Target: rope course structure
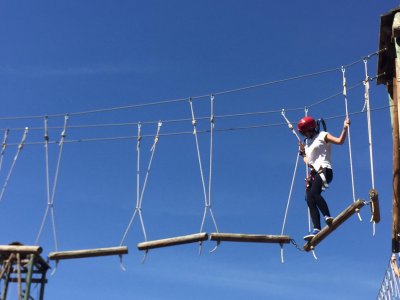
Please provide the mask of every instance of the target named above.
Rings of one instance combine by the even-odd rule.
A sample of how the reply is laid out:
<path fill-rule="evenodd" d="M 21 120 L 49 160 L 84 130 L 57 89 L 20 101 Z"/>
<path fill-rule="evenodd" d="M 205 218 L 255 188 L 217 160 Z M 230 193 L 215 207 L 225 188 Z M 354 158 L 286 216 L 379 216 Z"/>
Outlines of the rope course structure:
<path fill-rule="evenodd" d="M 385 273 L 378 294 L 376 298 L 378 300 L 384 300 L 388 299 L 399 300 L 400 298 L 400 287 L 399 272 L 398 268 L 396 264 L 396 256 L 397 255 L 393 254 L 387 265 Z"/>
<path fill-rule="evenodd" d="M 284 263 L 283 252 L 283 245 L 291 243 L 297 247 L 296 243 L 289 235 L 285 235 L 287 219 L 298 166 L 299 157 L 297 154 L 280 235 L 269 235 L 234 233 L 223 233 L 219 231 L 214 213 L 212 209 L 212 186 L 214 133 L 288 126 L 299 143 L 302 142 L 285 113 L 305 111 L 306 116 L 310 109 L 342 95 L 345 101 L 345 115 L 329 116 L 323 119 L 336 119 L 365 113 L 367 117 L 371 175 L 372 187 L 370 191 L 370 201 L 356 200 L 354 184 L 354 179 L 350 132 L 348 134 L 350 167 L 353 203 L 334 219 L 332 225 L 325 228 L 301 249 L 307 252 L 313 250 L 328 235 L 366 204 L 371 204 L 373 224 L 378 223 L 380 219 L 379 212 L 378 193 L 375 189 L 373 164 L 371 112 L 389 108 L 388 106 L 371 109 L 369 98 L 369 83 L 381 75 L 372 78 L 368 76 L 367 61 L 372 57 L 385 50 L 381 50 L 370 54 L 349 64 L 334 68 L 262 83 L 188 98 L 182 98 L 83 111 L 62 114 L 4 117 L 0 117 L 0 121 L 23 121 L 44 118 L 44 127 L 29 127 L 33 131 L 44 130 L 44 141 L 25 141 L 28 133 L 28 127 L 24 128 L 18 127 L 5 129 L 0 159 L 0 172 L 2 167 L 6 147 L 13 146 L 18 146 L 14 159 L 3 186 L 0 196 L 1 201 L 17 159 L 24 146 L 43 145 L 45 150 L 45 161 L 47 206 L 34 245 L 38 245 L 47 219 L 50 211 L 52 225 L 52 229 L 55 251 L 49 254 L 48 258 L 57 262 L 66 259 L 113 255 L 120 256 L 122 267 L 122 255 L 128 254 L 128 247 L 124 246 L 136 216 L 139 218 L 144 241 L 137 244 L 137 248 L 145 252 L 144 261 L 150 249 L 172 246 L 190 243 L 199 243 L 199 253 L 201 253 L 203 242 L 209 240 L 218 242 L 216 246 L 211 252 L 215 251 L 222 241 L 236 242 L 243 242 L 272 243 L 279 244 L 281 248 L 281 259 Z M 136 204 L 135 208 L 118 247 L 65 251 L 59 251 L 56 230 L 54 203 L 64 144 L 91 142 L 127 140 L 136 139 Z M 193 135 L 195 139 L 197 157 L 204 200 L 204 209 L 199 232 L 194 234 L 179 236 L 158 240 L 148 240 L 142 212 L 142 205 L 156 149 L 160 138 L 178 136 Z M 215 97 L 302 79 L 319 76 L 342 71 L 343 90 L 302 107 L 235 113 L 216 115 L 214 109 Z M 189 101 L 191 117 L 162 120 L 135 122 L 72 125 L 68 124 L 69 118 L 78 119 L 86 115 L 180 103 Z M 67 129 L 121 128 L 125 126 L 137 126 L 137 135 L 98 137 L 88 137 L 73 139 L 67 139 L 66 133 Z M 286 121 L 279 123 L 266 123 L 220 128 L 215 126 L 217 120 L 247 117 L 265 116 L 270 114 L 281 114 Z M 347 92 L 361 86 L 365 88 L 364 97 L 365 108 L 361 111 L 349 112 L 348 105 Z M 346 76 L 346 69 L 363 62 L 365 69 L 365 78 L 352 86 L 347 87 Z M 142 140 L 147 138 L 154 138 L 143 182 L 141 184 L 141 146 Z M 198 134 L 209 134 L 209 147 L 208 180 L 206 181 Z M 210 115 L 196 118 L 194 107 L 194 100 L 210 99 Z M 50 180 L 49 163 L 49 147 L 52 143 L 58 145 L 58 156 L 52 185 Z M 193 125 L 193 131 L 166 131 L 160 132 L 162 126 L 189 122 Z M 20 143 L 8 143 L 9 132 L 24 130 Z M 204 230 L 205 222 L 209 212 L 215 231 L 208 235 Z M 157 124 L 156 134 L 142 134 L 142 126 Z M 62 129 L 60 140 L 50 140 L 49 129 Z M 49 119 L 64 117 L 64 126 L 48 126 Z M 210 129 L 198 130 L 198 121 L 209 121 Z"/>

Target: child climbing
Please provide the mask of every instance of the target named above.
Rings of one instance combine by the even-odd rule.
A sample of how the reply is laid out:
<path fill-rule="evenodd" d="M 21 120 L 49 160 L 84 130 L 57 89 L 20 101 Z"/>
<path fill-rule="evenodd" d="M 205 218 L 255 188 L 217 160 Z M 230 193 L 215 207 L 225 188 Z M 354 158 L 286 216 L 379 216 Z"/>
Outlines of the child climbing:
<path fill-rule="evenodd" d="M 308 116 L 301 119 L 298 123 L 298 130 L 305 138 L 304 143 L 299 142 L 299 153 L 303 158 L 304 162 L 310 167 L 310 172 L 306 180 L 306 199 L 310 212 L 311 217 L 313 224 L 313 230 L 303 238 L 310 241 L 321 229 L 320 214 L 321 212 L 327 225 L 331 225 L 333 220 L 330 213 L 327 203 L 321 195 L 322 191 L 326 189 L 333 178 L 333 174 L 331 162 L 331 144 L 342 145 L 345 141 L 348 128 L 350 125 L 350 120 L 346 118 L 343 125 L 343 129 L 339 137 L 334 136 L 324 130 L 320 131 L 315 120 L 312 117 Z"/>

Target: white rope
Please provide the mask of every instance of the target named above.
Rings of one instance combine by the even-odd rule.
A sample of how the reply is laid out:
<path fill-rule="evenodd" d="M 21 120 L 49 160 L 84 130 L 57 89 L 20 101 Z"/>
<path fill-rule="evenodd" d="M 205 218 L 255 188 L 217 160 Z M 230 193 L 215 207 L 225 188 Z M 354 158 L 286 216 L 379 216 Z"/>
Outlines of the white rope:
<path fill-rule="evenodd" d="M 311 232 L 311 217 L 310 210 L 307 204 L 307 208 L 308 224 L 308 232 Z M 309 168 L 308 164 L 305 164 L 305 178 L 307 178 L 309 173 Z M 308 115 L 309 108 L 310 106 L 306 107 L 305 106 L 304 111 L 305 117 L 309 116 Z M 305 198 L 306 202 L 307 202 L 307 198 L 306 200 Z M 306 196 L 304 197 L 306 198 Z"/>
<path fill-rule="evenodd" d="M 296 156 L 296 161 L 294 169 L 291 183 L 290 188 L 289 194 L 288 196 L 286 208 L 282 226 L 281 235 L 285 234 L 284 233 L 287 216 L 291 200 L 292 193 L 294 185 L 296 174 L 298 165 L 299 157 L 301 156 L 297 155 Z"/>
<path fill-rule="evenodd" d="M 9 129 L 5 129 L 4 137 L 3 139 L 1 152 L 0 157 L 0 173 L 2 168 L 4 156 L 7 145 L 7 141 L 9 132 Z"/>
<path fill-rule="evenodd" d="M 125 231 L 122 239 L 120 245 L 121 246 L 123 245 L 129 232 L 134 220 L 136 215 L 140 216 L 139 217 L 141 226 L 145 242 L 147 240 L 147 236 L 141 209 L 143 199 L 145 190 L 146 190 L 148 179 L 153 161 L 157 143 L 158 143 L 160 134 L 159 134 L 162 124 L 160 120 L 157 125 L 157 130 L 151 150 L 150 148 L 151 153 L 146 173 L 145 178 L 141 191 L 140 190 L 140 145 L 142 136 L 141 135 L 141 123 L 138 123 L 137 149 L 137 184 L 136 203 L 136 207 L 128 225 Z M 146 250 L 144 258 L 143 263 L 147 255 L 147 251 Z"/>
<path fill-rule="evenodd" d="M 205 207 L 207 207 L 208 203 L 207 195 L 203 170 L 201 156 L 199 146 L 197 131 L 196 124 L 197 126 L 197 122 L 194 115 L 194 111 L 193 106 L 192 99 L 189 99 L 189 102 L 192 116 L 193 134 L 195 138 L 197 154 L 201 179 L 204 198 Z"/>
<path fill-rule="evenodd" d="M 213 136 L 215 124 L 214 107 L 214 102 L 215 98 L 213 94 L 210 97 L 210 136 L 209 159 L 209 166 L 208 189 L 208 194 L 207 194 L 204 176 L 199 144 L 197 132 L 197 121 L 196 121 L 192 99 L 189 99 L 189 102 L 191 111 L 193 130 L 193 134 L 195 138 L 197 154 L 203 191 L 204 199 L 204 208 L 202 220 L 200 228 L 200 232 L 202 232 L 204 227 L 207 211 L 209 211 L 213 224 L 215 228 L 216 232 L 219 232 L 215 217 L 212 209 L 211 202 L 211 190 L 212 176 L 213 154 Z M 202 242 L 199 242 L 199 255 L 201 254 L 202 248 Z M 217 250 L 219 243 L 218 241 L 216 247 L 210 251 L 211 253 Z"/>
<path fill-rule="evenodd" d="M 285 114 L 285 110 L 283 109 L 282 108 L 281 114 L 285 120 L 288 126 L 288 127 L 291 131 L 296 137 L 299 143 L 301 142 L 301 140 L 296 131 L 295 131 L 293 126 L 286 116 Z"/>
<path fill-rule="evenodd" d="M 15 166 L 15 165 L 20 153 L 22 150 L 23 149 L 25 140 L 26 140 L 29 129 L 27 126 L 24 131 L 16 153 L 14 157 L 13 161 L 6 178 L 0 194 L 0 201 L 2 200 L 7 186 L 10 179 Z"/>
<path fill-rule="evenodd" d="M 375 186 L 374 173 L 373 152 L 372 131 L 371 119 L 371 115 L 369 91 L 369 83 L 370 79 L 368 75 L 367 59 L 364 59 L 365 73 L 365 79 L 364 83 L 365 89 L 365 104 L 367 112 L 368 131 L 369 147 L 370 157 L 371 177 L 371 181 L 372 187 L 374 190 Z"/>
<path fill-rule="evenodd" d="M 49 139 L 48 130 L 48 119 L 46 116 L 44 120 L 45 126 L 45 133 L 44 137 L 45 141 L 46 171 L 47 200 L 48 198 L 47 206 L 35 244 L 37 245 L 39 242 L 49 211 L 51 216 L 52 231 L 54 243 L 55 251 L 58 251 L 58 245 L 56 225 L 55 218 L 54 203 L 56 190 L 57 186 L 64 145 L 69 117 L 68 115 L 64 115 L 64 124 L 63 129 L 61 133 L 61 138 L 59 144 L 59 149 L 55 172 L 53 181 L 53 185 L 52 190 L 50 195 L 49 165 L 48 152 L 48 143 Z"/>
<path fill-rule="evenodd" d="M 312 254 L 315 260 L 318 260 L 318 257 L 316 255 L 315 250 L 312 250 Z"/>
<path fill-rule="evenodd" d="M 349 151 L 350 171 L 351 175 L 352 195 L 353 203 L 356 201 L 355 192 L 354 176 L 353 167 L 352 151 L 351 142 L 351 138 L 350 127 L 349 125 L 347 129 L 348 133 L 348 141 Z M 346 70 L 344 66 L 342 66 L 343 89 L 343 94 L 345 102 L 345 110 L 346 118 L 349 118 L 348 106 L 347 91 L 346 74 Z M 361 216 L 359 212 L 357 212 L 358 217 L 361 222 L 362 220 Z"/>
<path fill-rule="evenodd" d="M 49 145 L 48 124 L 48 117 L 44 117 L 44 135 L 45 163 L 46 182 L 46 186 L 47 202 L 46 208 L 39 231 L 34 245 L 38 245 L 47 217 L 49 210 L 51 202 L 50 189 L 49 170 L 48 143 Z"/>

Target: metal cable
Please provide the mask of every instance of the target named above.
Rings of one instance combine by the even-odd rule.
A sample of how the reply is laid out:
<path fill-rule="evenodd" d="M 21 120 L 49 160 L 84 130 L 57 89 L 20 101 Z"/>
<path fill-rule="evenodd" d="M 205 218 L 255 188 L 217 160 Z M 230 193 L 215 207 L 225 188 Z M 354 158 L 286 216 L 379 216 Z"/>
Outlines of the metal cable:
<path fill-rule="evenodd" d="M 230 93 L 239 92 L 243 91 L 285 82 L 302 79 L 309 77 L 313 77 L 333 72 L 340 70 L 340 67 L 335 67 L 337 68 L 328 69 L 321 71 L 295 76 L 290 77 L 283 79 L 275 80 L 259 84 L 252 85 L 213 93 L 215 95 L 222 95 Z M 181 98 L 169 100 L 157 101 L 146 103 L 136 104 L 100 109 L 96 109 L 84 111 L 76 112 L 69 113 L 70 116 L 76 116 L 96 113 L 109 112 L 113 111 L 144 107 L 177 103 L 181 102 L 186 101 L 187 97 L 185 98 Z M 46 117 L 42 115 L 35 115 L 33 116 L 24 116 L 4 117 L 0 117 L 0 120 L 13 120 L 32 119 L 36 119 Z M 196 99 L 207 98 L 210 94 L 209 92 L 208 94 L 191 97 L 191 99 Z M 350 67 L 362 61 L 362 60 L 357 60 L 344 66 Z M 364 57 L 369 58 L 384 50 L 380 50 L 370 54 Z M 64 114 L 56 114 L 46 115 L 49 117 L 58 117 L 66 115 Z"/>

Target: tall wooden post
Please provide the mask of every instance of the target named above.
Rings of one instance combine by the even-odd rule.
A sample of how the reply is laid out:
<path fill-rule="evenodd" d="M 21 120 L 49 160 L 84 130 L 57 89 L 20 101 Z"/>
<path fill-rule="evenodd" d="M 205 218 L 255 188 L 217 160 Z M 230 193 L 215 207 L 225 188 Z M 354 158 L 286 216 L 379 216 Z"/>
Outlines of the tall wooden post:
<path fill-rule="evenodd" d="M 393 173 L 392 182 L 393 186 L 392 201 L 392 253 L 400 253 L 400 200 L 399 196 L 400 186 L 400 155 L 399 124 L 399 97 L 400 87 L 397 86 L 400 81 L 400 8 L 396 8 L 385 15 L 381 16 L 380 36 L 379 45 L 379 50 L 387 49 L 379 54 L 378 65 L 378 70 L 377 74 L 385 74 L 377 79 L 377 84 L 386 84 L 389 96 L 389 102 L 391 106 L 391 113 L 393 144 Z"/>
<path fill-rule="evenodd" d="M 400 221 L 399 217 L 400 215 L 399 186 L 400 181 L 399 178 L 399 167 L 400 162 L 399 157 L 399 127 L 398 108 L 398 104 L 399 98 L 398 93 L 397 78 L 394 78 L 392 91 L 393 91 L 392 115 L 393 131 L 393 188 L 392 221 L 392 250 L 395 254 L 400 252 Z M 400 75 L 400 70 L 396 70 L 396 77 Z"/>

